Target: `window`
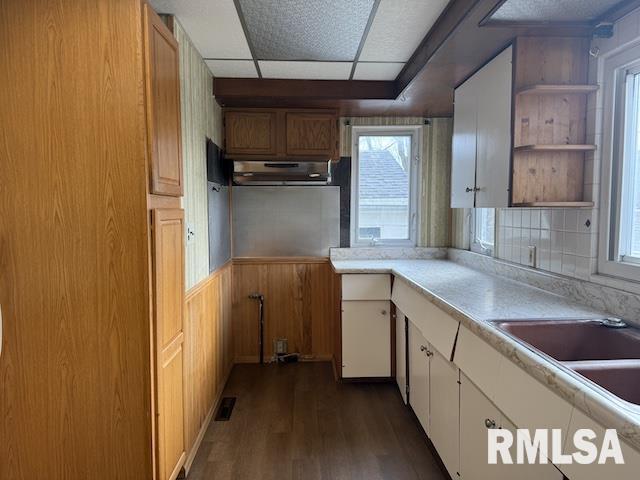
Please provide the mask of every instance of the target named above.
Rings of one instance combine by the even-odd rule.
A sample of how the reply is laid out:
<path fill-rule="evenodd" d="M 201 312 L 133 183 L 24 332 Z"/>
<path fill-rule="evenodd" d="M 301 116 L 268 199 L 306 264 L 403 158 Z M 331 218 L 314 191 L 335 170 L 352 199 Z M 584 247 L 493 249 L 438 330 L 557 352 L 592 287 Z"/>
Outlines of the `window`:
<path fill-rule="evenodd" d="M 488 255 L 492 255 L 495 247 L 495 209 L 489 208 L 473 208 L 470 220 L 471 251 Z"/>
<path fill-rule="evenodd" d="M 604 117 L 602 204 L 602 225 L 600 237 L 598 268 L 600 273 L 636 280 L 640 280 L 640 46 L 625 51 L 607 60 L 604 65 Z"/>
<path fill-rule="evenodd" d="M 395 245 L 416 246 L 418 215 L 417 208 L 420 148 L 420 127 L 400 130 L 396 127 L 359 128 L 353 126 L 354 151 L 352 167 L 352 185 L 351 242 L 352 246 Z"/>

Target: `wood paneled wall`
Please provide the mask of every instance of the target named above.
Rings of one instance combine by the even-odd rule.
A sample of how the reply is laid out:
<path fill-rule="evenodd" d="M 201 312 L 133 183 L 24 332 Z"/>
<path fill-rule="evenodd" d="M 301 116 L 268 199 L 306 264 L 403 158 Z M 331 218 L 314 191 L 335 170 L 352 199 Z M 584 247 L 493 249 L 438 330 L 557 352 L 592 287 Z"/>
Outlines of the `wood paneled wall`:
<path fill-rule="evenodd" d="M 212 274 L 187 293 L 184 324 L 185 339 L 184 346 L 185 433 L 185 440 L 187 455 L 186 467 L 190 467 L 220 397 L 233 364 L 233 354 L 231 314 L 231 286 L 232 268 L 230 262 Z"/>
<path fill-rule="evenodd" d="M 335 347 L 336 312 L 332 282 L 333 272 L 327 258 L 304 259 L 300 258 L 286 259 L 235 259 L 233 269 L 233 336 L 236 362 L 254 362 L 258 360 L 259 344 L 258 301 L 247 298 L 252 293 L 259 292 L 265 296 L 265 335 L 265 361 L 273 354 L 273 340 L 279 338 L 288 338 L 289 352 L 296 352 L 309 359 L 328 360 L 333 358 Z"/>
<path fill-rule="evenodd" d="M 3 350 L 0 359 L 0 480 L 152 478 L 151 435 L 149 256 L 145 158 L 140 2 L 133 1 L 91 0 L 0 0 L 0 67 L 4 75 L 0 96 L 0 300 L 3 318 Z"/>

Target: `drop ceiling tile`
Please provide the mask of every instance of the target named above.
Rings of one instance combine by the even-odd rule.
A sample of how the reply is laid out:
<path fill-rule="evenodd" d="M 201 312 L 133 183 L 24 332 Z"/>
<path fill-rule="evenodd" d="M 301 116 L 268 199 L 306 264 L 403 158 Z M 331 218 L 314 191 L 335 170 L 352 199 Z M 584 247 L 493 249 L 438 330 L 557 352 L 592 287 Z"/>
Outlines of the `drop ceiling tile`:
<path fill-rule="evenodd" d="M 149 0 L 156 12 L 174 14 L 193 42 L 200 54 L 205 58 L 224 58 L 239 59 L 252 58 L 233 0 Z"/>
<path fill-rule="evenodd" d="M 238 0 L 257 60 L 307 60 L 350 61 L 354 60 L 375 0 Z"/>
<path fill-rule="evenodd" d="M 293 79 L 341 80 L 348 80 L 351 72 L 352 62 L 312 62 L 300 61 L 296 62 L 292 61 L 260 61 L 259 65 L 263 78 Z"/>
<path fill-rule="evenodd" d="M 590 21 L 596 19 L 621 2 L 620 0 L 508 0 L 492 15 L 491 20 L 499 21 L 532 22 Z"/>
<path fill-rule="evenodd" d="M 353 79 L 356 80 L 395 80 L 397 76 L 405 65 L 404 63 L 367 63 L 359 62 L 356 66 Z"/>
<path fill-rule="evenodd" d="M 258 76 L 253 60 L 205 60 L 205 62 L 215 77 L 246 78 L 257 78 Z"/>
<path fill-rule="evenodd" d="M 359 59 L 365 61 L 406 62 L 410 57 L 433 25 L 447 4 L 449 0 L 381 0 L 380 4 L 360 55 Z"/>

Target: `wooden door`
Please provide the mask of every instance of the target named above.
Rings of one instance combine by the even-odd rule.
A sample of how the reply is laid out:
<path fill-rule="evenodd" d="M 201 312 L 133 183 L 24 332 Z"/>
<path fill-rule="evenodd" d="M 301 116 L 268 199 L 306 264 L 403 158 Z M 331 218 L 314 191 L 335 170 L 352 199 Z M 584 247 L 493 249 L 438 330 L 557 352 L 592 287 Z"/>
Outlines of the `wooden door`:
<path fill-rule="evenodd" d="M 323 113 L 298 113 L 288 112 L 286 115 L 286 154 L 289 156 L 316 156 L 329 159 L 335 159 L 337 150 L 337 123 L 336 118 L 333 114 Z"/>
<path fill-rule="evenodd" d="M 430 437 L 443 462 L 452 478 L 456 478 L 459 467 L 459 430 L 458 426 L 459 416 L 459 369 L 436 350 L 430 347 L 432 354 L 430 364 Z"/>
<path fill-rule="evenodd" d="M 184 341 L 183 324 L 184 280 L 184 211 L 180 209 L 155 209 L 153 213 L 153 241 L 154 315 L 155 319 L 154 326 L 156 357 L 156 395 L 158 474 L 160 480 L 171 480 L 176 478 L 185 460 L 183 401 L 183 345 Z"/>
<path fill-rule="evenodd" d="M 406 356 L 407 352 L 406 347 L 406 326 L 407 326 L 405 314 L 401 310 L 396 308 L 395 332 L 396 344 L 395 355 L 396 353 L 396 367 L 395 371 L 397 384 L 405 404 L 407 403 L 407 393 L 406 389 L 407 385 L 407 373 Z"/>
<path fill-rule="evenodd" d="M 238 111 L 229 111 L 225 113 L 225 140 L 226 154 L 231 155 L 277 155 L 277 136 L 278 132 L 277 123 L 277 115 L 275 111 L 252 111 L 248 112 Z"/>
<path fill-rule="evenodd" d="M 179 66 L 179 48 L 176 39 L 151 7 L 144 3 L 144 38 L 146 79 L 147 132 L 151 180 L 150 185 L 151 193 L 174 196 L 183 196 L 183 172 L 181 152 L 181 128 Z"/>
<path fill-rule="evenodd" d="M 476 165 L 476 139 L 477 117 L 477 98 L 473 77 L 455 90 L 454 111 L 454 122 L 452 148 L 451 193 L 451 208 L 474 208 L 475 169 Z"/>
<path fill-rule="evenodd" d="M 511 133 L 512 119 L 512 50 L 510 46 L 500 54 L 475 75 L 471 80 L 476 82 L 476 92 L 482 92 L 478 95 L 477 124 L 476 188 L 475 206 L 496 208 L 509 206 L 509 186 L 511 167 L 512 137 Z"/>
<path fill-rule="evenodd" d="M 390 323 L 390 301 L 343 301 L 342 306 L 342 378 L 387 377 L 391 376 Z"/>
<path fill-rule="evenodd" d="M 427 434 L 430 432 L 429 421 L 430 400 L 429 395 L 429 359 L 427 355 L 428 345 L 420 330 L 409 319 L 408 336 L 408 359 L 409 363 L 408 367 L 409 371 L 408 375 L 409 381 L 409 403 Z"/>

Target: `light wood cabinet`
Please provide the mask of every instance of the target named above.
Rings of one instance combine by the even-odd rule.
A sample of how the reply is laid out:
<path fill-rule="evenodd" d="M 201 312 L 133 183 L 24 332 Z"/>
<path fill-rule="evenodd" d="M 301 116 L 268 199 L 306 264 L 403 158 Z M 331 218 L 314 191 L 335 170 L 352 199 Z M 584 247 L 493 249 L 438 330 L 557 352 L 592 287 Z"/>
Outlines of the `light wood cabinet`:
<path fill-rule="evenodd" d="M 179 75 L 179 48 L 175 37 L 149 5 L 145 3 L 143 7 L 144 21 L 144 54 L 146 77 L 145 81 L 146 99 L 147 139 L 149 145 L 150 191 L 155 194 L 175 196 L 183 196 L 183 171 L 181 149 L 180 86 Z"/>
<path fill-rule="evenodd" d="M 183 346 L 184 340 L 183 321 L 184 287 L 184 211 L 180 209 L 154 209 L 152 218 L 153 244 L 154 327 L 155 337 L 156 367 L 156 403 L 158 442 L 157 446 L 159 479 L 176 479 L 185 459 L 183 385 Z"/>
<path fill-rule="evenodd" d="M 409 371 L 408 375 L 409 383 L 409 403 L 421 424 L 428 436 L 430 432 L 429 420 L 430 402 L 429 358 L 428 354 L 430 350 L 430 346 L 420 331 L 410 319 L 408 325 L 408 355 Z"/>
<path fill-rule="evenodd" d="M 225 116 L 226 148 L 227 155 L 230 156 L 237 154 L 244 155 L 277 155 L 277 120 L 275 112 L 265 111 L 250 112 L 236 111 L 228 111 Z"/>
<path fill-rule="evenodd" d="M 387 299 L 377 301 L 342 301 L 342 378 L 391 377 L 391 342 L 390 303 Z"/>
<path fill-rule="evenodd" d="M 249 109 L 225 109 L 225 149 L 227 158 L 245 160 L 290 160 L 294 161 L 317 160 L 338 160 L 338 119 L 336 110 L 317 110 L 262 108 L 251 108 Z"/>

